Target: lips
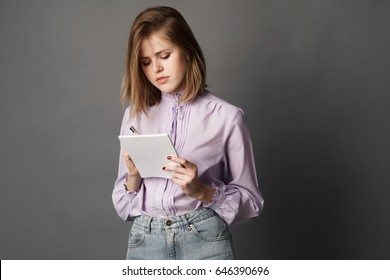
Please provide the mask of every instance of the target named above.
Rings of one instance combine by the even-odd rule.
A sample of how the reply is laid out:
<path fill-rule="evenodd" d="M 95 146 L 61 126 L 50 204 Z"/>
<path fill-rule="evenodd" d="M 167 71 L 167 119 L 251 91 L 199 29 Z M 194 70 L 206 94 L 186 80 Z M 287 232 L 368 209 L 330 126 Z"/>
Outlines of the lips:
<path fill-rule="evenodd" d="M 166 76 L 160 76 L 162 77 L 158 77 L 156 80 L 157 83 L 161 84 L 165 83 L 168 79 L 170 77 Z"/>

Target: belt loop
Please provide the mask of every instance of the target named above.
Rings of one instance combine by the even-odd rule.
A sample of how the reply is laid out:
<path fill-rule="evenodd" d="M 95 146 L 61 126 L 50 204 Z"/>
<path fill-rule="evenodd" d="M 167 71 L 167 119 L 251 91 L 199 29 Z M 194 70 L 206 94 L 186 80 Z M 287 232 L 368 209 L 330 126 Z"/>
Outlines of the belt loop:
<path fill-rule="evenodd" d="M 191 224 L 189 222 L 187 218 L 187 214 L 185 214 L 181 216 L 181 218 L 184 224 L 185 224 L 188 231 L 191 231 L 192 227 L 191 229 Z"/>
<path fill-rule="evenodd" d="M 147 222 L 147 223 L 145 227 L 145 232 L 148 236 L 151 232 L 151 224 L 153 219 L 154 218 L 149 216 Z"/>

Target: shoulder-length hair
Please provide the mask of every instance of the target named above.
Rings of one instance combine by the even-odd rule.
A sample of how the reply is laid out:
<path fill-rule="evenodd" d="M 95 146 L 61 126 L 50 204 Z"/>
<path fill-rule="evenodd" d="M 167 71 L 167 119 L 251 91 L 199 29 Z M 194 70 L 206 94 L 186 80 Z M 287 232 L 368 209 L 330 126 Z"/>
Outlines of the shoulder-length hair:
<path fill-rule="evenodd" d="M 131 115 L 134 116 L 141 112 L 147 113 L 148 108 L 160 102 L 161 98 L 161 92 L 149 82 L 141 67 L 140 58 L 141 45 L 143 40 L 155 32 L 161 32 L 165 39 L 181 48 L 187 60 L 187 67 L 185 79 L 185 92 L 181 97 L 179 102 L 186 102 L 191 100 L 203 92 L 205 87 L 206 71 L 205 60 L 201 49 L 189 26 L 181 14 L 173 8 L 161 6 L 146 9 L 137 16 L 132 25 L 129 36 L 126 65 L 122 82 L 121 95 L 121 101 L 123 105 L 128 101 L 131 105 Z"/>

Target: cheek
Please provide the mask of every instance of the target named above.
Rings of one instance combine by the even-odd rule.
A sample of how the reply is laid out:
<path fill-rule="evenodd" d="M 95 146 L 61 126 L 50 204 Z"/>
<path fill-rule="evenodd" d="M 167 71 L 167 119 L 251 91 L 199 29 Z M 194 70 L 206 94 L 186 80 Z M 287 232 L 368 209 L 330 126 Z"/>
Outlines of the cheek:
<path fill-rule="evenodd" d="M 171 60 L 166 61 L 166 68 L 170 68 L 170 69 L 178 74 L 179 73 L 183 73 L 183 71 L 186 71 L 186 66 L 187 62 L 184 56 L 180 54 L 175 54 L 172 58 Z"/>
<path fill-rule="evenodd" d="M 177 72 L 179 76 L 184 77 L 186 73 L 187 67 L 186 68 L 186 63 L 183 61 L 178 61 L 175 65 L 176 72 Z"/>
<path fill-rule="evenodd" d="M 189 65 L 187 60 L 184 58 L 184 60 L 182 64 L 182 71 L 184 76 L 186 76 L 186 74 L 188 70 Z"/>

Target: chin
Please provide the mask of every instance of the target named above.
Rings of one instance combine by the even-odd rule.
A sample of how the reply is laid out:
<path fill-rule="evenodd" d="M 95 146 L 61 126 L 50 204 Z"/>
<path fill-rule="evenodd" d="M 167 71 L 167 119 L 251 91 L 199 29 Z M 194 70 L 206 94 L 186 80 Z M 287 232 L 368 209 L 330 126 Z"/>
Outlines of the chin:
<path fill-rule="evenodd" d="M 178 88 L 167 87 L 164 87 L 158 86 L 160 87 L 156 87 L 162 92 L 169 93 L 175 93 L 181 91 L 176 89 Z"/>

